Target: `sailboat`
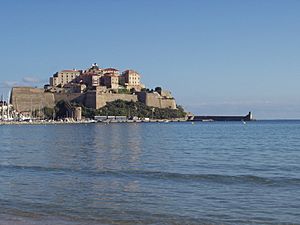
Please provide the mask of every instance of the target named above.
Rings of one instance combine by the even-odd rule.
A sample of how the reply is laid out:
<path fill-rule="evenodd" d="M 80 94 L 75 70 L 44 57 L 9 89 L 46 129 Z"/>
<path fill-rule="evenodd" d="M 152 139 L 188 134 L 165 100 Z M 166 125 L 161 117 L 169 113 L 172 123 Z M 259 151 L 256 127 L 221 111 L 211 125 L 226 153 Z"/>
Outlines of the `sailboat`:
<path fill-rule="evenodd" d="M 11 117 L 10 106 L 10 92 L 9 90 L 8 96 L 7 103 L 6 101 L 7 112 L 6 116 L 4 115 L 3 115 L 2 119 L 5 121 L 12 121 L 13 119 L 13 117 Z M 4 105 L 6 104 L 3 104 L 2 109 L 3 112 L 2 113 L 4 114 L 4 109 L 5 111 Z"/>

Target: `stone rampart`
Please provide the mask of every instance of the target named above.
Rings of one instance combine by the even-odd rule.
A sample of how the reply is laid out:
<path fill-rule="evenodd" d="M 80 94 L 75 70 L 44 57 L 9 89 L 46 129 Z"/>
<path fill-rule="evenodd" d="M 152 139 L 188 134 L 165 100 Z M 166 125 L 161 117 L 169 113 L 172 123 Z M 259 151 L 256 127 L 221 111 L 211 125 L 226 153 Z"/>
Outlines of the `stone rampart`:
<path fill-rule="evenodd" d="M 160 103 L 161 107 L 159 108 L 164 108 L 177 109 L 176 103 L 175 99 L 160 99 Z"/>
<path fill-rule="evenodd" d="M 86 107 L 96 109 L 96 91 L 89 91 L 84 94 L 85 95 L 85 99 L 83 103 Z"/>
<path fill-rule="evenodd" d="M 138 99 L 137 95 L 127 94 L 122 94 L 104 93 L 97 93 L 96 98 L 96 109 L 97 109 L 101 108 L 105 106 L 107 102 L 111 102 L 117 100 L 132 101 L 137 102 L 138 100 Z"/>
<path fill-rule="evenodd" d="M 86 96 L 84 94 L 80 93 L 54 93 L 55 103 L 56 103 L 62 100 L 71 102 L 84 103 L 85 99 Z"/>
<path fill-rule="evenodd" d="M 120 94 L 108 93 L 97 91 L 89 91 L 85 93 L 52 93 L 44 92 L 43 89 L 27 87 L 16 87 L 12 89 L 11 102 L 13 106 L 18 112 L 33 111 L 46 107 L 53 108 L 57 102 L 62 100 L 72 102 L 74 102 L 85 105 L 87 107 L 97 109 L 101 108 L 105 106 L 107 102 L 111 102 L 116 100 L 133 101 L 135 102 L 140 101 L 148 106 L 160 108 L 167 108 L 176 109 L 176 103 L 175 99 L 171 98 L 167 98 L 162 96 L 156 92 L 151 93 L 141 92 L 136 94 Z"/>
<path fill-rule="evenodd" d="M 141 92 L 139 93 L 138 94 L 138 100 L 143 103 L 147 105 L 147 106 L 161 108 L 167 108 L 176 109 L 176 103 L 175 99 L 162 97 L 159 93 L 155 92 L 151 93 Z"/>
<path fill-rule="evenodd" d="M 55 106 L 55 102 L 54 95 L 51 93 L 45 93 L 43 89 L 28 87 L 14 87 L 13 89 L 12 87 L 11 98 L 11 103 L 16 111 L 21 112 L 28 112 L 38 110 L 47 107 L 51 108 Z"/>

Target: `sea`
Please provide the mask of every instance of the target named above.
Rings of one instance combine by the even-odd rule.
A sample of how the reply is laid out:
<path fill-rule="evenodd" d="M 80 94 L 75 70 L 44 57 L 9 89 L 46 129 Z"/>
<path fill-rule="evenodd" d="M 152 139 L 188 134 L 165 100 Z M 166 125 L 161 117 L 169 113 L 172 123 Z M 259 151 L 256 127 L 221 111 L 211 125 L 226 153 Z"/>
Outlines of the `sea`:
<path fill-rule="evenodd" d="M 79 225 L 83 224 L 128 225 L 172 224 L 176 225 L 213 224 L 300 224 L 300 121 L 289 121 L 215 122 L 134 123 L 41 125 L 0 125 L 0 225 L 29 225 L 46 224 Z"/>

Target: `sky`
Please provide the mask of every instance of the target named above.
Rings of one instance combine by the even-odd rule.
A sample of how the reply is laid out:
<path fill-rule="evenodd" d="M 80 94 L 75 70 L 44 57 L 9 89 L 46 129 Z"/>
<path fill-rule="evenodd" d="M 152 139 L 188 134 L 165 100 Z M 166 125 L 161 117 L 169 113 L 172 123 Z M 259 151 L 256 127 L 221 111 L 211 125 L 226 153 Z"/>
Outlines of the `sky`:
<path fill-rule="evenodd" d="M 0 0 L 0 92 L 6 97 L 11 87 L 21 85 L 42 87 L 54 73 L 63 69 L 87 69 L 93 62 L 103 67 L 113 67 L 120 70 L 131 69 L 137 70 L 142 76 L 142 82 L 149 88 L 160 86 L 171 91 L 178 103 L 188 111 L 198 115 L 243 115 L 251 111 L 256 119 L 300 119 L 300 0 L 253 0 L 249 1 L 231 0 L 83 0 L 25 0 Z"/>

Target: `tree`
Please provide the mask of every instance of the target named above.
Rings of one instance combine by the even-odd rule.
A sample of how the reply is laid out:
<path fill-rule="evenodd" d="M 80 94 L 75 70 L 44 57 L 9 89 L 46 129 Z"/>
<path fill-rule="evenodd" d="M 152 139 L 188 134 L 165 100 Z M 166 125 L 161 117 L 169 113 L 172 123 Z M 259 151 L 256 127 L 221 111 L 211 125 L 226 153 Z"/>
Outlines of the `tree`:
<path fill-rule="evenodd" d="M 44 118 L 47 119 L 53 119 L 54 115 L 55 117 L 55 112 L 54 108 L 44 107 L 43 110 L 44 114 Z"/>
<path fill-rule="evenodd" d="M 161 93 L 162 92 L 162 88 L 160 87 L 156 87 L 155 90 L 156 92 Z"/>
<path fill-rule="evenodd" d="M 97 110 L 95 110 L 95 115 L 104 116 L 120 116 L 135 117 L 144 118 L 165 119 L 180 118 L 185 117 L 185 113 L 186 114 L 182 108 L 177 109 L 163 108 L 165 109 L 150 107 L 148 106 L 143 103 L 139 102 L 129 101 L 117 100 L 112 102 L 108 102 L 105 106 Z"/>

